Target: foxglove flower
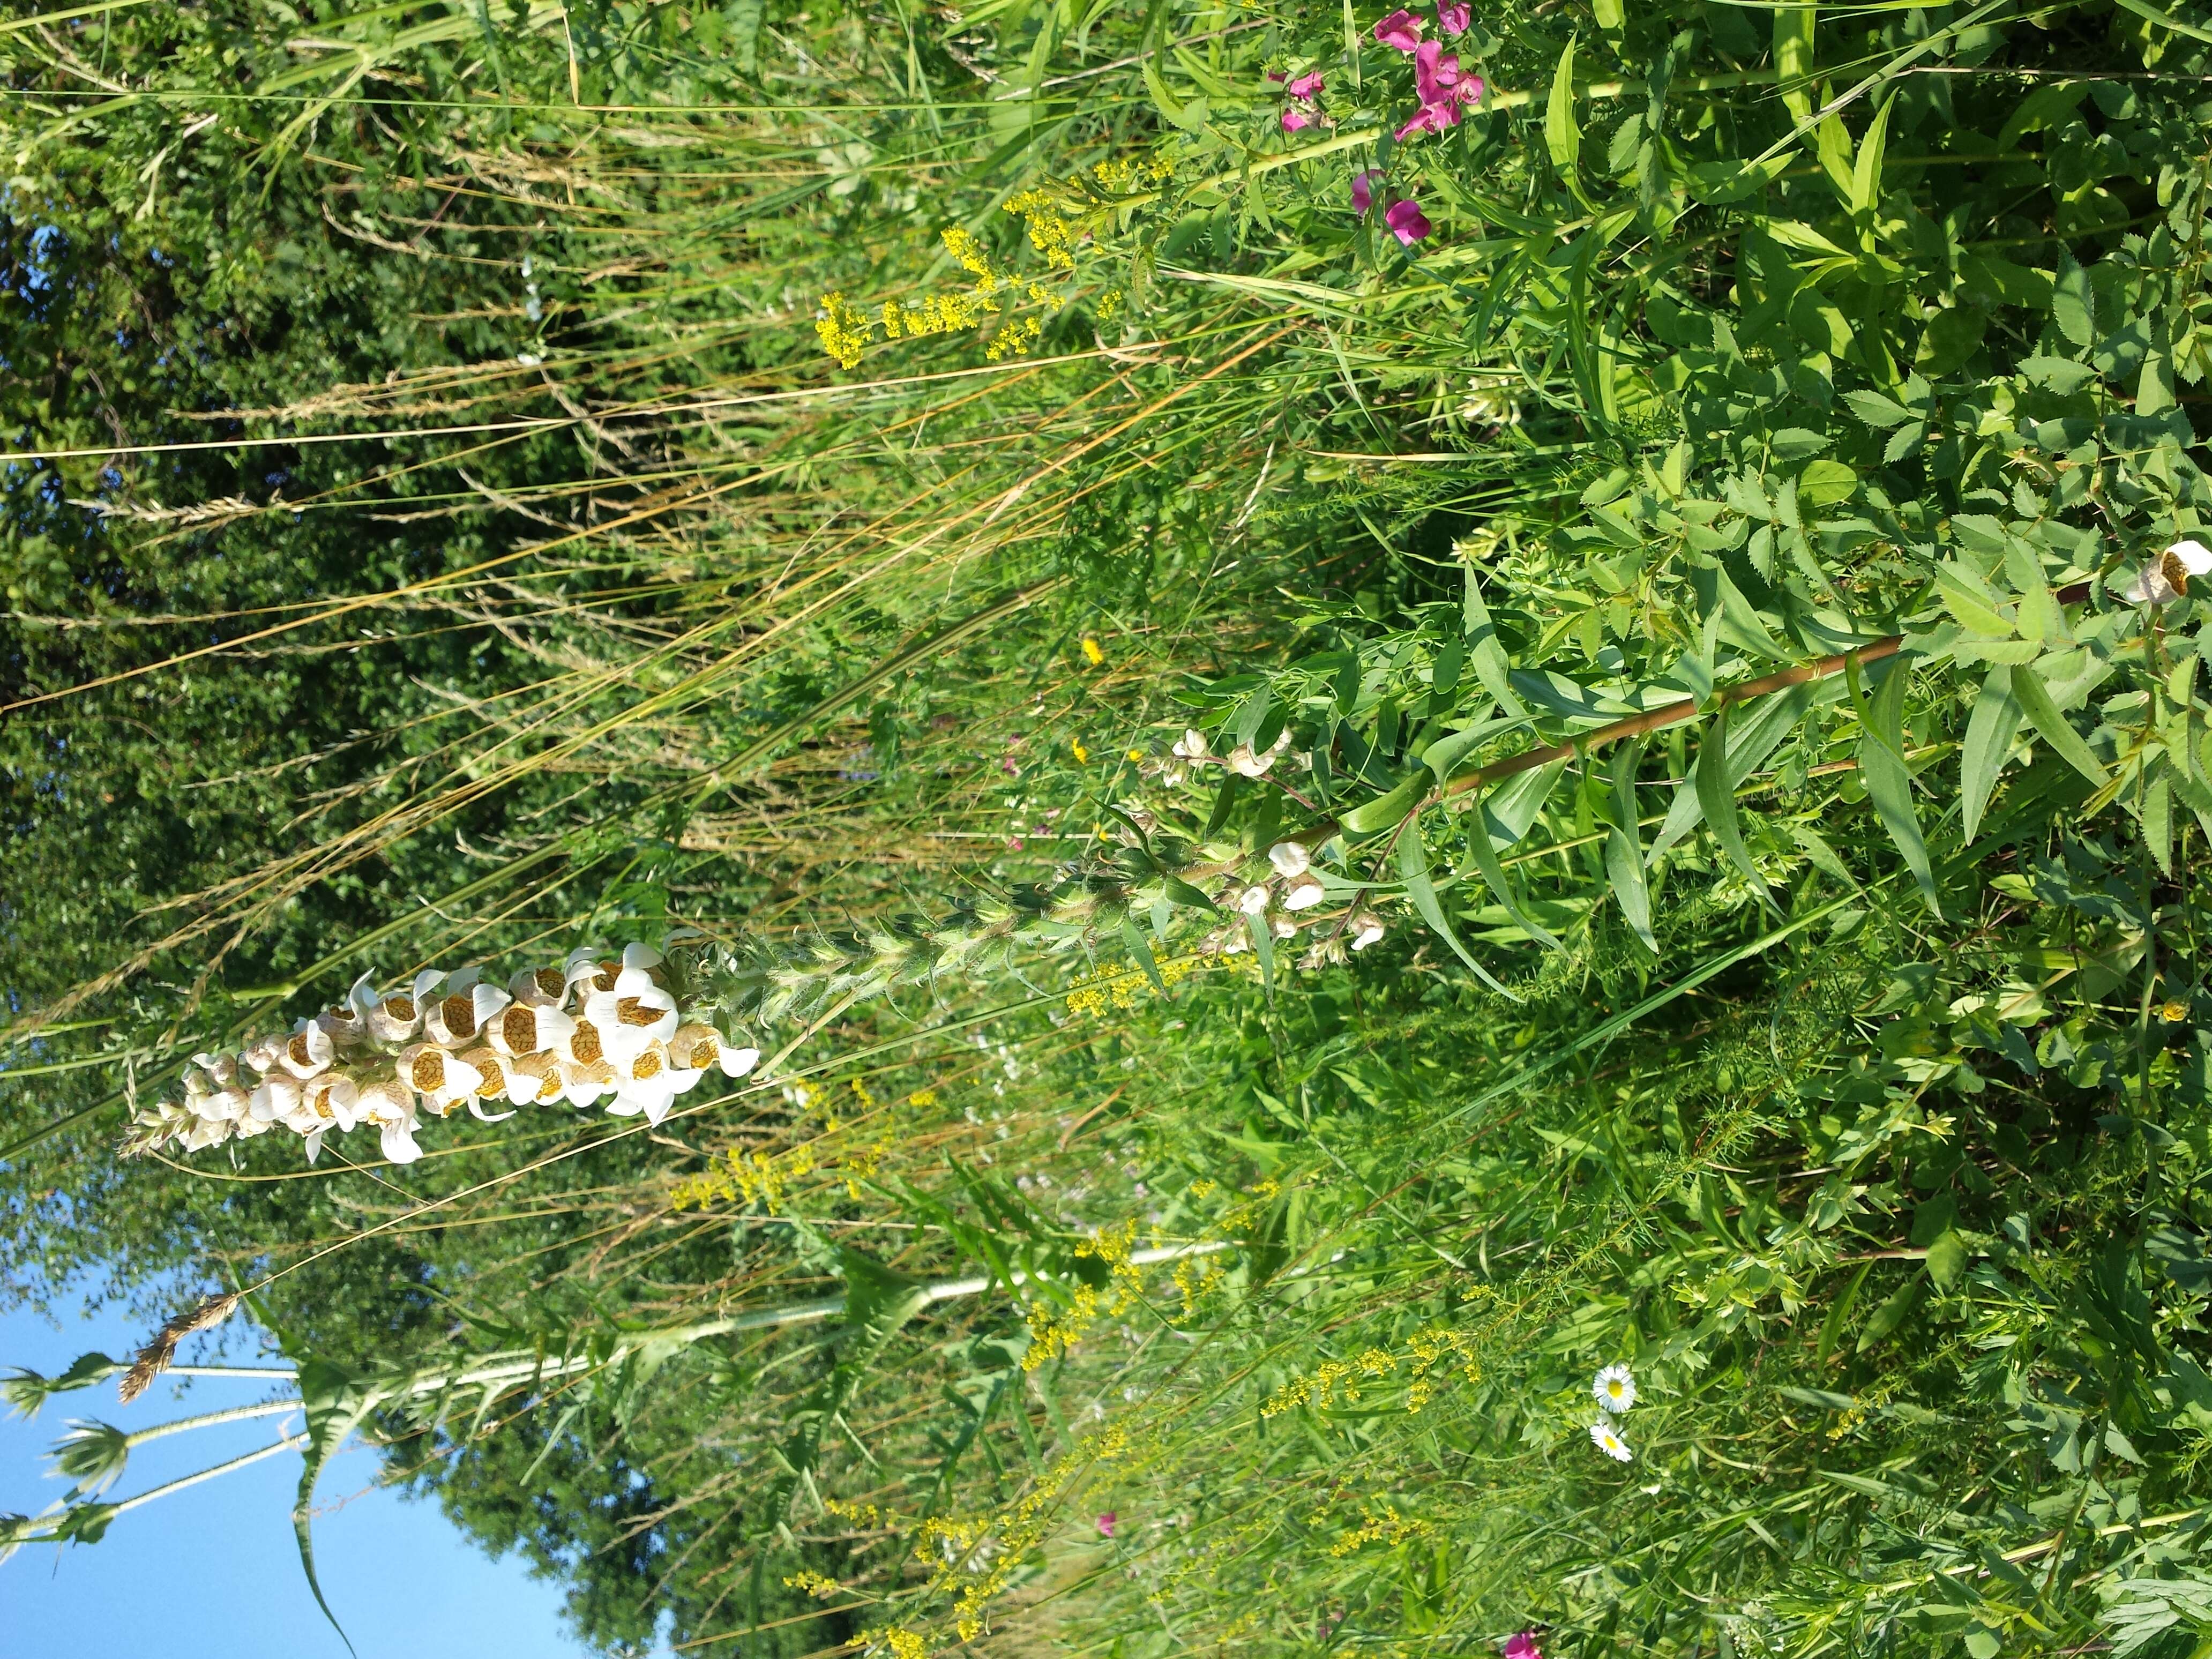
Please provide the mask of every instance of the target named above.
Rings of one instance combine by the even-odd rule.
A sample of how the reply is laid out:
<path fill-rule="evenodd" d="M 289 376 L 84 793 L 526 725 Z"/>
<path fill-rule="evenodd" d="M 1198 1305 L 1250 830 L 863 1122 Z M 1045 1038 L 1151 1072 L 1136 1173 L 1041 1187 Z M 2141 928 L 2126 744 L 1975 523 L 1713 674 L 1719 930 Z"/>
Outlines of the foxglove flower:
<path fill-rule="evenodd" d="M 556 1006 L 513 1001 L 484 1026 L 484 1035 L 494 1050 L 510 1058 L 538 1054 L 556 1048 L 574 1029 L 574 1020 Z"/>
<path fill-rule="evenodd" d="M 441 1116 L 472 1097 L 484 1080 L 483 1073 L 434 1044 L 417 1042 L 402 1050 L 396 1063 L 397 1079 L 405 1087 L 422 1096 L 434 1111 Z"/>
<path fill-rule="evenodd" d="M 718 1031 L 705 1024 L 692 1024 L 680 1026 L 669 1042 L 672 1062 L 680 1069 L 702 1072 L 711 1066 L 720 1068 L 725 1076 L 734 1079 L 747 1075 L 759 1060 L 759 1049 L 732 1046 L 723 1040 Z"/>
<path fill-rule="evenodd" d="M 617 1093 L 607 1109 L 611 1115 L 627 1116 L 642 1113 L 652 1125 L 658 1126 L 665 1117 L 679 1089 L 677 1074 L 672 1072 L 665 1043 L 655 1040 L 647 1043 L 617 1066 Z M 684 1074 L 695 1083 L 699 1074 L 696 1071 Z"/>
<path fill-rule="evenodd" d="M 611 991 L 595 991 L 586 1000 L 585 1016 L 597 1029 L 607 1058 L 617 1066 L 653 1042 L 664 1043 L 675 1034 L 679 1023 L 674 998 L 647 978 L 642 970 L 623 969 Z"/>
<path fill-rule="evenodd" d="M 432 1041 L 449 1048 L 458 1048 L 476 1039 L 487 1024 L 512 1001 L 507 993 L 492 985 L 477 982 L 463 988 L 448 985 L 447 994 L 425 1007 L 424 1032 Z"/>

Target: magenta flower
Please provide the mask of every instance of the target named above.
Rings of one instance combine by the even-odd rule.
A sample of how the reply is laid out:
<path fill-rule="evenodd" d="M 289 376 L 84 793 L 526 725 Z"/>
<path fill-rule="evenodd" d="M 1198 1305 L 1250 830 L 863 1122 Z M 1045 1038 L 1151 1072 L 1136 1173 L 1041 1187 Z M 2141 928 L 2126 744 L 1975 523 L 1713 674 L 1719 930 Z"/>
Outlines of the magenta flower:
<path fill-rule="evenodd" d="M 1415 53 L 1416 89 L 1421 108 L 1395 135 L 1401 141 L 1419 131 L 1441 132 L 1459 122 L 1461 107 L 1479 102 L 1486 88 L 1481 77 L 1463 73 L 1457 55 L 1444 52 L 1440 41 L 1421 42 Z"/>
<path fill-rule="evenodd" d="M 1382 44 L 1404 52 L 1412 53 L 1419 43 L 1419 31 L 1421 21 L 1412 13 L 1402 9 L 1379 21 L 1373 32 L 1374 38 Z"/>
<path fill-rule="evenodd" d="M 1384 216 L 1385 223 L 1404 246 L 1409 247 L 1430 235 L 1433 228 L 1413 199 L 1408 198 L 1399 201 L 1388 209 Z"/>
<path fill-rule="evenodd" d="M 1354 175 L 1351 185 L 1351 197 L 1357 213 L 1363 218 L 1373 207 L 1376 187 L 1382 182 L 1386 175 L 1380 169 L 1369 169 Z"/>
<path fill-rule="evenodd" d="M 1118 1520 L 1117 1511 L 1106 1511 L 1097 1516 L 1096 1525 L 1102 1538 L 1112 1540 Z"/>
<path fill-rule="evenodd" d="M 1508 1639 L 1502 1650 L 1503 1659 L 1543 1659 L 1533 1630 L 1521 1632 Z"/>
<path fill-rule="evenodd" d="M 1324 76 L 1320 71 L 1310 71 L 1289 81 L 1285 91 L 1291 102 L 1285 107 L 1281 116 L 1282 130 L 1287 134 L 1314 125 L 1315 118 L 1311 112 L 1315 97 L 1324 85 Z M 1268 71 L 1267 79 L 1279 82 L 1286 79 L 1281 73 Z"/>
<path fill-rule="evenodd" d="M 1437 15 L 1439 30 L 1445 34 L 1456 35 L 1465 32 L 1471 24 L 1471 6 L 1464 0 L 1437 0 Z"/>

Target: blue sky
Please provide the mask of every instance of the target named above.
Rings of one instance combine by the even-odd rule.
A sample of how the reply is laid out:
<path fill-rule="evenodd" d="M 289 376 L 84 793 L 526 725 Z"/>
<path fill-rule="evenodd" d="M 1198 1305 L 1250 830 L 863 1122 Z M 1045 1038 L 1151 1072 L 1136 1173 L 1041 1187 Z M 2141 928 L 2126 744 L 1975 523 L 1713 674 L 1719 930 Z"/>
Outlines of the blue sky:
<path fill-rule="evenodd" d="M 289 1519 L 301 1464 L 289 1451 L 119 1516 L 96 1547 L 29 1546 L 0 1565 L 0 1659 L 52 1659 L 70 1654 L 155 1652 L 168 1659 L 345 1659 L 345 1648 L 317 1609 L 301 1572 Z M 562 1625 L 558 1585 L 533 1578 L 520 1559 L 489 1560 L 435 1508 L 373 1486 L 374 1455 L 355 1447 L 331 1462 L 318 1486 L 314 1534 L 319 1577 L 362 1659 L 580 1659 L 586 1651 Z M 130 1407 L 118 1404 L 112 1382 L 57 1397 L 31 1422 L 0 1407 L 0 1510 L 33 1514 L 59 1498 L 65 1483 L 47 1476 L 44 1453 L 73 1418 L 94 1418 L 126 1430 L 270 1397 L 271 1390 L 252 1382 L 206 1379 L 157 1385 Z M 52 1375 L 90 1348 L 127 1358 L 145 1335 L 114 1313 L 68 1319 L 63 1330 L 28 1310 L 0 1315 L 0 1369 L 21 1364 Z M 179 1434 L 138 1448 L 109 1498 L 126 1497 L 271 1442 L 285 1426 L 275 1417 Z M 231 1364 L 283 1364 L 244 1358 L 234 1351 Z"/>

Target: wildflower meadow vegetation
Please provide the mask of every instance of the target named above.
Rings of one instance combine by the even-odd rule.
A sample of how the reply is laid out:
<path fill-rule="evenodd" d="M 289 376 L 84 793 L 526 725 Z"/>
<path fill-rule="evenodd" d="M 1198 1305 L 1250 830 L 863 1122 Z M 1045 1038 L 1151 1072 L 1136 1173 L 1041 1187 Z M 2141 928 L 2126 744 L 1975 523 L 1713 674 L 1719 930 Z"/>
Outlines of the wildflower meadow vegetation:
<path fill-rule="evenodd" d="M 0 1522 L 1 1576 L 143 1522 L 136 1443 L 256 1414 L 302 1469 L 294 1524 L 309 1584 L 322 1466 L 352 1436 L 475 1538 L 560 1578 L 578 1635 L 611 1654 L 1667 1656 L 2212 1655 L 2212 498 L 2199 425 L 2212 398 L 2212 9 L 2177 0 L 1501 0 L 1500 5 L 806 0 L 19 0 L 0 15 L 0 1193 L 6 1289 L 35 1303 L 88 1284 L 143 1319 L 146 1347 L 0 1383 L 57 1425 L 53 1505 Z M 106 1389 L 175 1399 L 175 1421 L 131 1435 L 100 1419 Z"/>

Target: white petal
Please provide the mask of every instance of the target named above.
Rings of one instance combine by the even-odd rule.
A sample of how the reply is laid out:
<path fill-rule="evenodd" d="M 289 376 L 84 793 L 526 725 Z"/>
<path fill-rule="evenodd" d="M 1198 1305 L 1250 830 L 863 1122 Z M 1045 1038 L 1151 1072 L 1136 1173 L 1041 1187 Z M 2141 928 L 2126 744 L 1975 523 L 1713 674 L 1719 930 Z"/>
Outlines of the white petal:
<path fill-rule="evenodd" d="M 1238 898 L 1237 908 L 1243 915 L 1258 916 L 1265 912 L 1270 901 L 1269 890 L 1265 885 L 1255 885 L 1247 889 Z"/>
<path fill-rule="evenodd" d="M 1285 878 L 1294 878 L 1306 873 L 1310 866 L 1310 858 L 1308 850 L 1303 844 L 1293 842 L 1279 842 L 1269 849 L 1268 860 L 1278 874 Z"/>
<path fill-rule="evenodd" d="M 2192 577 L 2212 573 L 2212 549 L 2192 538 L 2185 538 L 2174 543 L 2167 551 L 2179 560 Z"/>
<path fill-rule="evenodd" d="M 757 1048 L 722 1045 L 720 1050 L 718 1063 L 725 1075 L 732 1079 L 743 1078 L 752 1071 L 760 1059 L 760 1052 Z"/>
<path fill-rule="evenodd" d="M 381 1149 L 386 1158 L 395 1164 L 411 1164 L 421 1157 L 421 1150 L 414 1139 L 410 1126 L 402 1122 L 390 1122 L 384 1125 L 380 1133 Z"/>
<path fill-rule="evenodd" d="M 307 1135 L 304 1144 L 307 1163 L 312 1166 L 318 1161 L 324 1140 L 325 1131 L 319 1128 Z"/>

